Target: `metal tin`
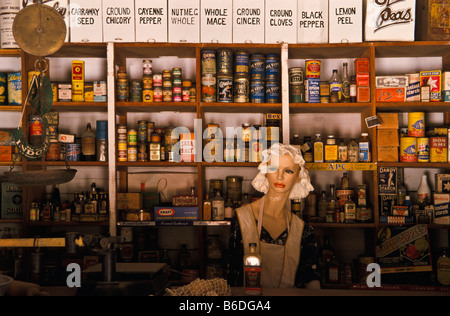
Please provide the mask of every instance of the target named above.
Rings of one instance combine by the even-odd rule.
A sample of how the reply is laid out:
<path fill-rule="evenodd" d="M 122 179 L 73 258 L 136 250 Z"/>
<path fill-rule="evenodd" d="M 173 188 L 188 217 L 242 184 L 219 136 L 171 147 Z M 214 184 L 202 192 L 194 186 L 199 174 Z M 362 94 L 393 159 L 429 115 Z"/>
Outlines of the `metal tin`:
<path fill-rule="evenodd" d="M 227 186 L 227 198 L 232 200 L 230 201 L 234 202 L 238 202 L 242 201 L 242 187 L 243 177 L 237 176 L 229 176 L 226 178 Z"/>
<path fill-rule="evenodd" d="M 143 60 L 143 72 L 144 76 L 147 75 L 152 75 L 153 71 L 152 70 L 152 60 Z"/>
<path fill-rule="evenodd" d="M 217 53 L 217 67 L 218 75 L 232 75 L 233 73 L 233 53 L 231 49 L 219 49 Z"/>
<path fill-rule="evenodd" d="M 306 69 L 305 73 L 305 77 L 308 78 L 320 78 L 321 68 L 321 61 L 319 60 L 306 60 L 305 63 L 305 69 Z"/>
<path fill-rule="evenodd" d="M 197 94 L 196 87 L 194 86 L 189 89 L 190 93 L 190 102 L 196 102 L 197 100 Z"/>
<path fill-rule="evenodd" d="M 7 78 L 8 103 L 10 105 L 22 105 L 22 83 L 21 72 L 18 72 L 14 73 L 8 73 Z"/>
<path fill-rule="evenodd" d="M 45 157 L 45 159 L 48 161 L 59 161 L 60 157 L 60 144 L 57 142 L 51 142 L 50 141 L 48 150 Z"/>
<path fill-rule="evenodd" d="M 190 80 L 186 80 L 182 82 L 182 101 L 185 102 L 189 102 L 190 100 L 190 88 L 192 87 L 192 83 Z"/>
<path fill-rule="evenodd" d="M 267 81 L 266 84 L 266 103 L 280 103 L 281 101 L 280 85 L 278 81 Z"/>
<path fill-rule="evenodd" d="M 298 85 L 290 85 L 289 88 L 289 93 L 290 103 L 304 103 L 305 101 L 305 86 L 302 84 Z"/>
<path fill-rule="evenodd" d="M 42 116 L 38 115 L 31 115 L 29 121 L 29 135 L 32 136 L 43 136 L 43 120 Z"/>
<path fill-rule="evenodd" d="M 328 81 L 320 81 L 320 103 L 329 103 L 330 101 L 330 85 Z"/>
<path fill-rule="evenodd" d="M 220 102 L 225 103 L 229 103 L 233 102 L 233 77 L 230 75 L 219 75 L 217 78 L 217 101 Z"/>
<path fill-rule="evenodd" d="M 63 102 L 71 102 L 72 98 L 72 84 L 68 83 L 62 83 L 58 84 L 58 101 Z"/>
<path fill-rule="evenodd" d="M 137 146 L 137 131 L 134 129 L 130 129 L 127 134 L 127 142 L 129 146 Z"/>
<path fill-rule="evenodd" d="M 216 75 L 212 74 L 203 74 L 202 77 L 202 102 L 216 102 L 217 98 L 216 89 L 217 82 Z"/>
<path fill-rule="evenodd" d="M 170 80 L 171 82 L 172 78 L 172 71 L 170 70 L 164 70 L 162 74 L 162 78 L 163 82 L 165 80 Z"/>
<path fill-rule="evenodd" d="M 265 79 L 269 81 L 270 80 L 275 81 L 280 80 L 280 77 L 281 67 L 279 55 L 273 54 L 266 56 L 266 61 L 265 65 L 266 71 L 266 77 Z"/>
<path fill-rule="evenodd" d="M 235 74 L 243 74 L 248 75 L 249 71 L 249 55 L 247 52 L 243 51 L 240 51 L 236 53 L 235 58 Z"/>
<path fill-rule="evenodd" d="M 173 84 L 171 79 L 167 80 L 163 79 L 163 88 L 172 88 Z"/>
<path fill-rule="evenodd" d="M 249 101 L 250 88 L 250 84 L 248 75 L 242 74 L 238 75 L 235 75 L 234 80 L 234 102 L 239 103 L 248 103 Z"/>
<path fill-rule="evenodd" d="M 412 113 L 408 113 L 408 135 L 411 137 L 424 137 L 425 135 L 425 113 L 423 112 L 410 112 Z"/>
<path fill-rule="evenodd" d="M 80 161 L 81 153 L 81 148 L 80 144 L 67 144 L 66 153 L 66 160 L 69 161 Z"/>
<path fill-rule="evenodd" d="M 202 75 L 209 74 L 216 74 L 216 51 L 214 50 L 202 50 L 201 55 Z"/>
<path fill-rule="evenodd" d="M 144 75 L 142 80 L 143 84 L 142 86 L 144 90 L 148 90 L 153 88 L 153 77 L 150 75 Z"/>
<path fill-rule="evenodd" d="M 138 121 L 137 139 L 139 144 L 146 143 L 148 142 L 148 131 L 147 133 L 148 122 L 145 120 Z"/>
<path fill-rule="evenodd" d="M 142 102 L 142 81 L 138 80 L 133 80 L 131 81 L 130 94 L 130 101 L 133 102 Z"/>
<path fill-rule="evenodd" d="M 210 191 L 209 189 L 210 195 L 211 193 L 214 198 L 216 191 L 219 191 L 223 197 L 223 180 L 221 179 L 211 179 L 210 182 Z"/>
<path fill-rule="evenodd" d="M 163 87 L 162 92 L 163 102 L 172 102 L 172 98 L 173 92 L 171 87 Z"/>
<path fill-rule="evenodd" d="M 127 160 L 128 158 L 128 162 L 136 162 L 137 160 L 137 146 L 128 146 L 127 153 L 128 153 Z"/>
<path fill-rule="evenodd" d="M 92 82 L 86 82 L 84 85 L 84 101 L 87 102 L 94 102 L 93 84 Z"/>
<path fill-rule="evenodd" d="M 177 78 L 181 78 L 182 76 L 182 69 L 178 67 L 174 68 L 172 70 L 172 75 L 173 79 Z"/>
<path fill-rule="evenodd" d="M 118 79 L 117 82 L 117 101 L 120 102 L 127 102 L 129 99 L 129 83 L 127 79 Z"/>
<path fill-rule="evenodd" d="M 155 73 L 157 74 L 153 74 L 153 86 L 156 87 L 162 87 L 162 74 L 160 73 Z"/>
<path fill-rule="evenodd" d="M 422 137 L 424 138 L 417 138 L 417 161 L 420 162 L 430 162 L 430 139 L 426 137 Z"/>
<path fill-rule="evenodd" d="M 414 137 L 402 137 L 400 140 L 400 161 L 403 162 L 417 162 L 417 139 Z"/>
<path fill-rule="evenodd" d="M 258 79 L 254 79 L 251 81 L 250 94 L 250 99 L 251 103 L 264 103 L 265 101 L 265 85 L 263 80 Z"/>
<path fill-rule="evenodd" d="M 105 81 L 94 81 L 93 84 L 94 102 L 107 102 L 107 82 Z"/>
<path fill-rule="evenodd" d="M 143 100 L 141 101 L 145 102 L 150 103 L 148 102 L 152 102 L 154 101 L 153 97 L 154 99 L 154 91 L 149 89 L 144 89 L 143 92 Z"/>
<path fill-rule="evenodd" d="M 173 102 L 182 102 L 182 88 L 181 84 L 179 85 L 174 85 L 172 89 L 172 94 Z"/>
<path fill-rule="evenodd" d="M 260 54 L 255 54 L 251 56 L 250 63 L 250 74 L 252 79 L 258 79 L 265 80 L 266 69 L 265 68 L 265 59 L 264 55 Z"/>
<path fill-rule="evenodd" d="M 0 105 L 7 105 L 8 103 L 7 84 L 7 73 L 0 73 Z"/>
<path fill-rule="evenodd" d="M 137 159 L 138 161 L 143 162 L 148 161 L 148 154 L 147 147 L 147 143 L 143 143 L 145 144 L 141 144 L 138 146 Z"/>
<path fill-rule="evenodd" d="M 152 133 L 153 134 L 155 130 L 155 122 L 148 122 L 147 127 L 147 132 L 149 142 L 151 138 Z"/>
<path fill-rule="evenodd" d="M 301 67 L 294 67 L 289 69 L 289 84 L 293 85 L 297 85 L 304 84 L 304 77 L 303 68 Z"/>
<path fill-rule="evenodd" d="M 156 86 L 155 85 L 153 92 L 153 101 L 156 102 L 162 102 L 163 100 L 163 91 L 162 87 Z"/>

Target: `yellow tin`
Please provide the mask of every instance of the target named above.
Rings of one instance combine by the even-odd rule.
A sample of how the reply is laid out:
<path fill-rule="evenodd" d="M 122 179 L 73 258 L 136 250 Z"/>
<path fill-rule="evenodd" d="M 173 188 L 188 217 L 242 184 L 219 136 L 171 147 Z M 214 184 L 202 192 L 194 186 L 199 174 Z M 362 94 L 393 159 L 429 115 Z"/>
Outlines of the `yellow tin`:
<path fill-rule="evenodd" d="M 426 137 L 421 137 L 423 138 L 417 138 L 417 158 L 418 162 L 430 162 L 430 139 Z"/>
<path fill-rule="evenodd" d="M 425 137 L 425 116 L 424 112 L 410 112 L 412 113 L 408 113 L 408 135 L 411 137 Z"/>
<path fill-rule="evenodd" d="M 400 161 L 403 162 L 417 162 L 417 139 L 414 137 L 403 137 L 401 138 L 400 147 Z"/>

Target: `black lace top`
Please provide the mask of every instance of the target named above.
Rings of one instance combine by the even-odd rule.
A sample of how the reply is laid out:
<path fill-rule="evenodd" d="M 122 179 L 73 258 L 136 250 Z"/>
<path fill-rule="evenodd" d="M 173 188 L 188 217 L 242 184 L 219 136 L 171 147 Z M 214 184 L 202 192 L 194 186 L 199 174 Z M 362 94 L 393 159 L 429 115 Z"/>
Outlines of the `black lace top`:
<path fill-rule="evenodd" d="M 304 229 L 301 245 L 301 256 L 295 282 L 296 286 L 301 288 L 306 286 L 310 282 L 314 280 L 320 280 L 318 260 L 317 243 L 316 241 L 313 227 L 306 223 Z M 242 241 L 242 236 L 238 219 L 236 213 L 235 213 L 232 219 L 231 228 L 231 234 L 229 242 L 229 246 L 230 252 L 228 266 L 228 282 L 230 286 L 237 287 L 243 286 L 243 261 L 244 251 Z M 261 241 L 268 243 L 279 245 L 285 245 L 288 235 L 287 229 L 278 237 L 274 239 L 262 226 L 261 235 Z"/>

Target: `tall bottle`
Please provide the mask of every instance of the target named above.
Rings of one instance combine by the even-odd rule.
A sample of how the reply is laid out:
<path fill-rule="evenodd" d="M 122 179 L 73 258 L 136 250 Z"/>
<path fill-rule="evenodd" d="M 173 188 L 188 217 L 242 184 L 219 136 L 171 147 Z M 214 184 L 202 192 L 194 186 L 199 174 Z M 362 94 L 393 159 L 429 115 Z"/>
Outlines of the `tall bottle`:
<path fill-rule="evenodd" d="M 225 218 L 225 204 L 224 199 L 221 195 L 220 191 L 218 190 L 217 189 L 215 197 L 213 198 L 211 202 L 212 210 L 212 220 L 215 221 L 223 221 Z"/>
<path fill-rule="evenodd" d="M 328 205 L 328 201 L 326 191 L 322 191 L 318 202 L 318 215 L 321 221 L 325 221 L 327 215 Z"/>
<path fill-rule="evenodd" d="M 371 149 L 369 135 L 368 133 L 362 133 L 360 138 L 359 141 L 359 161 L 362 162 L 370 162 L 371 160 Z"/>
<path fill-rule="evenodd" d="M 293 136 L 292 143 L 291 145 L 296 148 L 300 151 L 301 149 L 301 143 L 300 138 L 298 134 L 296 134 Z"/>
<path fill-rule="evenodd" d="M 404 178 L 403 173 L 404 175 L 404 169 L 402 168 L 398 168 L 397 175 L 397 187 L 398 185 L 397 194 L 397 204 L 400 205 L 404 205 L 406 199 L 407 191 L 404 185 Z"/>
<path fill-rule="evenodd" d="M 324 143 L 321 137 L 321 134 L 317 133 L 319 134 L 316 134 L 316 138 L 314 140 L 314 163 L 323 163 L 324 161 Z"/>
<path fill-rule="evenodd" d="M 91 127 L 91 123 L 87 123 L 86 131 L 82 134 L 81 145 L 81 149 L 84 162 L 85 161 L 95 161 L 96 159 L 96 137 Z"/>
<path fill-rule="evenodd" d="M 311 136 L 305 136 L 304 138 L 304 142 L 301 148 L 305 162 L 307 163 L 311 163 L 314 162 L 313 153 L 314 150 L 312 141 Z"/>
<path fill-rule="evenodd" d="M 340 221 L 334 218 L 333 217 L 334 216 L 336 211 L 339 211 L 336 195 L 336 188 L 334 184 L 331 184 L 330 187 L 330 193 L 328 202 L 327 221 L 328 222 L 336 222 Z M 332 217 L 330 221 L 330 216 Z"/>
<path fill-rule="evenodd" d="M 418 200 L 419 205 L 426 205 L 430 202 L 431 192 L 428 182 L 427 175 L 425 174 L 423 175 L 422 176 L 421 181 L 417 192 Z"/>
<path fill-rule="evenodd" d="M 257 246 L 256 243 L 250 243 L 249 245 L 250 249 L 250 253 L 244 257 L 244 282 L 245 294 L 250 295 L 262 295 L 262 257 L 258 254 L 256 250 Z"/>
<path fill-rule="evenodd" d="M 338 74 L 338 70 L 337 69 L 333 69 L 333 73 L 331 78 L 330 81 L 330 103 L 339 103 L 341 99 L 342 91 L 342 83 L 341 79 Z"/>
<path fill-rule="evenodd" d="M 210 198 L 209 193 L 207 193 L 206 192 L 205 199 L 203 202 L 203 220 L 206 221 L 210 221 L 212 218 L 212 202 Z"/>
<path fill-rule="evenodd" d="M 353 163 L 357 163 L 359 160 L 359 146 L 355 139 L 351 139 L 350 143 L 348 145 L 348 162 Z"/>
<path fill-rule="evenodd" d="M 348 63 L 343 63 L 343 68 L 342 87 L 342 102 L 346 103 L 350 103 L 351 102 L 350 95 L 350 78 L 348 74 Z"/>

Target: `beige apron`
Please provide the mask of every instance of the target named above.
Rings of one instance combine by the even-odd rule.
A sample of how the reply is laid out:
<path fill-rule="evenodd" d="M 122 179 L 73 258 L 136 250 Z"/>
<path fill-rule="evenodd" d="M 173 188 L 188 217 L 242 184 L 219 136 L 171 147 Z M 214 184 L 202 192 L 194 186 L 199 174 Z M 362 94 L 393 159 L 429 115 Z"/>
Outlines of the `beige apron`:
<path fill-rule="evenodd" d="M 259 213 L 258 228 L 250 205 L 246 205 L 236 210 L 240 225 L 244 250 L 244 255 L 250 254 L 249 243 L 257 243 L 257 249 L 262 257 L 262 280 L 264 288 L 291 288 L 295 286 L 295 279 L 300 259 L 301 243 L 304 227 L 304 222 L 296 216 L 292 216 L 290 227 L 287 218 L 288 236 L 285 246 L 270 244 L 264 242 L 260 242 L 264 204 L 264 199 L 263 197 Z"/>

